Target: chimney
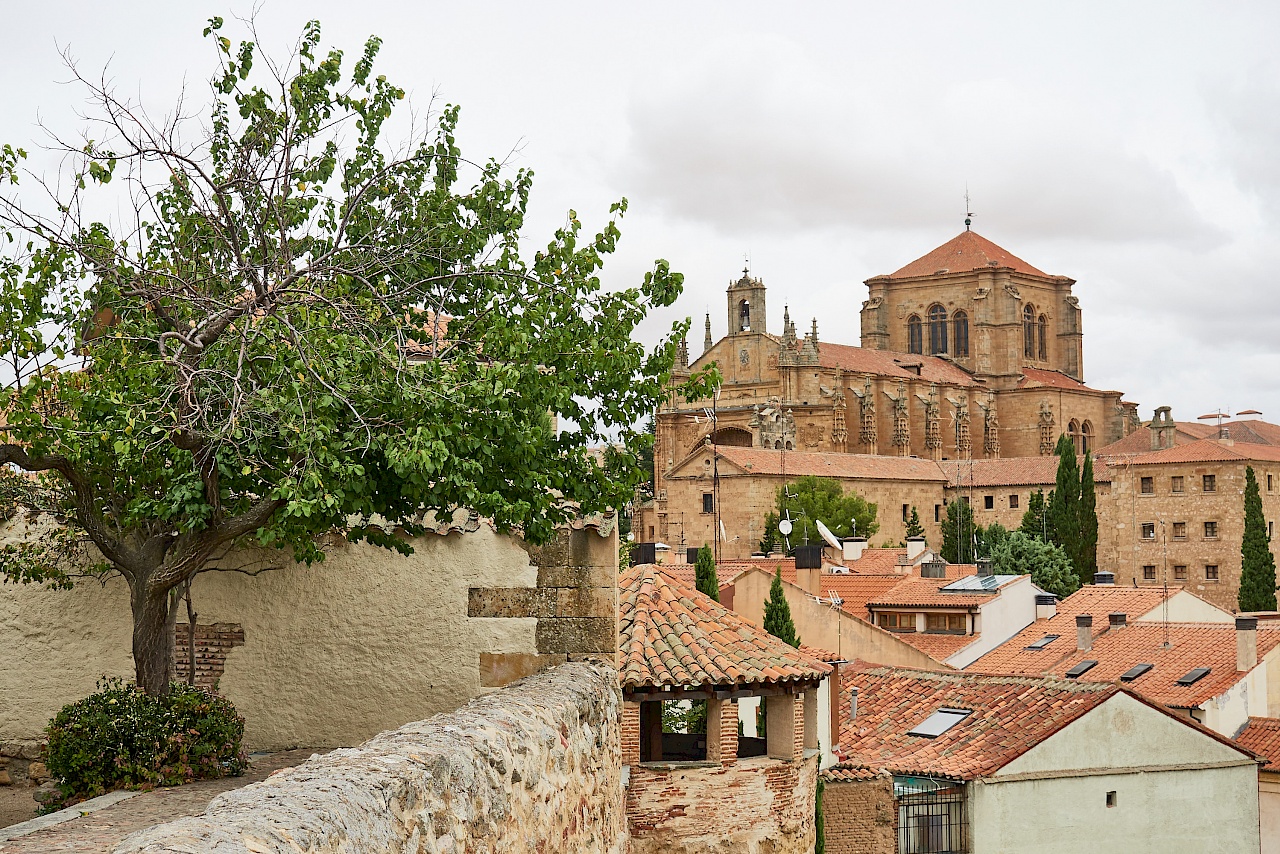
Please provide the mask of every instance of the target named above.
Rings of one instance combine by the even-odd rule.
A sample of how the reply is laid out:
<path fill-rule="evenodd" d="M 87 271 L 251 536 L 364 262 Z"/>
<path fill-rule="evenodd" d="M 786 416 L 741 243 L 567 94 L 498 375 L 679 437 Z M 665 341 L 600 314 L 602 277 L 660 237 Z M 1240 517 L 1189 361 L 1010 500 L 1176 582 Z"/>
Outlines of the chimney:
<path fill-rule="evenodd" d="M 1092 615 L 1085 614 L 1076 616 L 1077 636 L 1077 646 L 1079 651 L 1087 651 L 1091 650 L 1092 644 L 1092 625 L 1093 619 Z"/>
<path fill-rule="evenodd" d="M 992 563 L 989 558 L 981 558 L 976 561 L 977 571 L 977 575 L 981 577 L 993 576 Z"/>
<path fill-rule="evenodd" d="M 849 719 L 852 720 L 856 719 L 858 711 L 858 702 L 859 690 L 857 686 L 850 688 L 850 710 Z"/>
<path fill-rule="evenodd" d="M 1237 670 L 1242 673 L 1250 671 L 1257 666 L 1258 661 L 1257 644 L 1257 618 L 1251 617 L 1237 617 L 1235 621 L 1237 645 Z"/>
<path fill-rule="evenodd" d="M 1113 630 L 1123 628 L 1127 625 L 1127 614 L 1116 612 L 1108 614 L 1109 620 L 1109 628 Z"/>
<path fill-rule="evenodd" d="M 1115 578 L 1114 573 L 1102 571 L 1094 573 L 1093 582 L 1094 586 L 1114 586 L 1115 582 Z"/>
<path fill-rule="evenodd" d="M 804 545 L 802 546 L 797 546 L 794 551 L 795 559 L 797 569 L 813 569 L 820 570 L 822 565 L 823 551 L 823 547 L 819 545 Z"/>
<path fill-rule="evenodd" d="M 921 564 L 920 578 L 933 578 L 937 579 L 946 577 L 946 571 L 947 563 L 939 559 L 935 559 Z"/>
<path fill-rule="evenodd" d="M 1054 594 L 1036 594 L 1035 598 L 1036 608 L 1036 620 L 1049 619 L 1056 616 L 1056 610 L 1057 598 Z"/>
<path fill-rule="evenodd" d="M 867 538 L 863 537 L 850 537 L 842 540 L 843 552 L 843 558 L 846 563 L 859 560 L 867 547 Z"/>
<path fill-rule="evenodd" d="M 798 585 L 808 593 L 814 596 L 821 596 L 821 568 L 808 567 L 802 568 L 798 567 L 796 577 Z"/>
<path fill-rule="evenodd" d="M 921 537 L 911 537 L 906 539 L 907 549 L 907 557 L 910 562 L 914 562 L 918 558 L 924 553 L 926 546 L 925 538 Z"/>

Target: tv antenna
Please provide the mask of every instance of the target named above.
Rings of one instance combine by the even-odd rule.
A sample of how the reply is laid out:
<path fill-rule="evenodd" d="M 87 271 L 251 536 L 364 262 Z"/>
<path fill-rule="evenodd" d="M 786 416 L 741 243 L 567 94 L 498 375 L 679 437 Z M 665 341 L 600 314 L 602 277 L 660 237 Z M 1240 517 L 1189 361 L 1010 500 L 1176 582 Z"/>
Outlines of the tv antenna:
<path fill-rule="evenodd" d="M 965 208 L 966 212 L 965 225 L 966 231 L 970 231 L 971 222 L 974 215 L 971 209 L 971 202 L 967 183 L 966 183 L 964 199 L 965 199 Z"/>

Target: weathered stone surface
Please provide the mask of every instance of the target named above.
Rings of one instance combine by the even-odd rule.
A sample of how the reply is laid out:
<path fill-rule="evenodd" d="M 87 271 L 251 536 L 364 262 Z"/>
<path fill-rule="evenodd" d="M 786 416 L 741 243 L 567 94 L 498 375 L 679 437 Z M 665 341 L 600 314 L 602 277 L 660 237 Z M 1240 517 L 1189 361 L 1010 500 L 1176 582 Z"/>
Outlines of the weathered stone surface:
<path fill-rule="evenodd" d="M 51 779 L 51 775 L 44 763 L 40 762 L 31 762 L 27 769 L 27 775 L 33 782 L 42 783 Z"/>
<path fill-rule="evenodd" d="M 353 854 L 538 851 L 543 852 L 622 852 L 626 844 L 626 821 L 620 775 L 619 696 L 616 670 L 602 663 L 566 664 L 480 698 L 460 710 L 383 733 L 357 749 L 337 750 L 262 782 L 217 797 L 204 815 L 183 819 L 130 836 L 115 849 L 116 854 L 270 854 L 305 851 L 311 854 Z"/>
<path fill-rule="evenodd" d="M 469 590 L 468 617 L 497 618 L 528 617 L 554 617 L 557 613 L 557 591 L 553 589 L 525 588 L 473 588 Z"/>
<path fill-rule="evenodd" d="M 13 781 L 8 771 L 6 770 L 0 770 L 0 786 L 8 786 L 12 785 Z"/>
<path fill-rule="evenodd" d="M 602 618 L 564 618 L 539 620 L 535 637 L 537 649 L 541 654 L 562 653 L 590 653 L 613 654 L 617 645 L 617 634 L 616 619 Z"/>
<path fill-rule="evenodd" d="M 537 587 L 570 588 L 606 588 L 616 585 L 617 569 L 615 565 L 595 566 L 576 566 L 572 565 L 540 566 L 538 570 Z"/>
<path fill-rule="evenodd" d="M 542 655 L 519 653 L 481 653 L 480 658 L 481 687 L 501 687 L 539 672 L 549 667 L 564 663 L 567 655 L 561 654 Z"/>

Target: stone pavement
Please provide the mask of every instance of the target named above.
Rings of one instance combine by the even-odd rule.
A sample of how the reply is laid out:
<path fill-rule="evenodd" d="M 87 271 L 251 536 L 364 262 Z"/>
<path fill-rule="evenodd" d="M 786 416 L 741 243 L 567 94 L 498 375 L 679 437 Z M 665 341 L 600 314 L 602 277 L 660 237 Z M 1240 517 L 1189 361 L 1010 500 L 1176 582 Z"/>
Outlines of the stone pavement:
<path fill-rule="evenodd" d="M 254 757 L 251 767 L 243 776 L 198 782 L 181 787 L 161 789 L 141 794 L 88 815 L 16 839 L 0 841 L 0 854 L 98 854 L 111 851 L 120 841 L 133 832 L 183 816 L 201 814 L 213 798 L 220 793 L 263 780 L 275 771 L 300 764 L 318 751 L 302 749 Z"/>

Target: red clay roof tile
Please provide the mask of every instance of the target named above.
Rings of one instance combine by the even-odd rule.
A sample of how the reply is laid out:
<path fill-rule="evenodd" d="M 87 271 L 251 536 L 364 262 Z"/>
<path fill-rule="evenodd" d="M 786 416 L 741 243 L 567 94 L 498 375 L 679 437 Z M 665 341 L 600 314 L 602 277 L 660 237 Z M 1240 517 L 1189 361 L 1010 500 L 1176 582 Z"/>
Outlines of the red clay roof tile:
<path fill-rule="evenodd" d="M 1244 729 L 1236 736 L 1235 741 L 1241 746 L 1263 757 L 1267 760 L 1262 767 L 1274 769 L 1280 766 L 1280 719 L 1263 717 L 1250 717 Z"/>
<path fill-rule="evenodd" d="M 989 240 L 972 231 L 966 230 L 930 252 L 890 274 L 888 278 L 904 278 L 934 275 L 941 272 L 954 273 L 967 272 L 980 269 L 1009 268 L 1022 273 L 1044 277 L 1048 275 Z"/>

